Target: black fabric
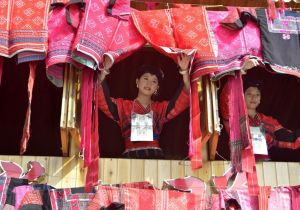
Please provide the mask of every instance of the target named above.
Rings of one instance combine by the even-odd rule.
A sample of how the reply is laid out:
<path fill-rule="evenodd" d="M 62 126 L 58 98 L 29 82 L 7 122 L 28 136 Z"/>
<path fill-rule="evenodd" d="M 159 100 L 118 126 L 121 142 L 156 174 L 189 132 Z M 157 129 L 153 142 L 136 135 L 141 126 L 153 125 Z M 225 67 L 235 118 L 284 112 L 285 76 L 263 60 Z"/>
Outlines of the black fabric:
<path fill-rule="evenodd" d="M 300 129 L 296 129 L 294 132 L 294 134 L 295 138 L 296 138 L 300 137 Z"/>
<path fill-rule="evenodd" d="M 5 204 L 14 205 L 15 203 L 15 193 L 13 192 L 14 188 L 20 186 L 24 185 L 28 185 L 28 181 L 27 179 L 23 179 L 11 178 L 7 191 L 7 194 Z"/>
<path fill-rule="evenodd" d="M 164 159 L 164 155 L 162 151 L 163 150 L 157 149 L 144 149 L 140 150 L 130 151 L 122 154 L 122 157 L 125 158 L 142 159 Z"/>
<path fill-rule="evenodd" d="M 110 97 L 110 93 L 109 88 L 105 79 L 102 83 L 102 86 L 106 102 L 108 106 L 109 110 L 114 118 L 115 121 L 119 121 L 119 117 L 117 107 L 118 106 L 114 103 L 113 103 Z"/>
<path fill-rule="evenodd" d="M 125 209 L 125 205 L 122 203 L 115 202 L 111 203 L 108 207 L 101 207 L 100 210 L 123 210 Z"/>
<path fill-rule="evenodd" d="M 106 11 L 108 15 L 112 15 L 112 9 L 114 5 L 116 0 L 109 0 L 109 4 L 106 9 Z"/>
<path fill-rule="evenodd" d="M 274 32 L 270 31 L 268 26 L 266 12 L 265 14 L 265 9 L 256 9 L 258 21 L 261 34 L 261 38 L 263 54 L 264 61 L 268 64 L 275 66 L 278 66 L 288 71 L 299 74 L 300 68 L 300 46 L 299 33 L 296 34 L 287 32 L 286 34 L 282 33 Z M 288 13 L 289 16 L 299 16 L 300 13 L 294 12 L 292 13 Z M 276 23 L 277 19 L 272 23 Z"/>
<path fill-rule="evenodd" d="M 176 92 L 174 96 L 169 102 L 168 106 L 166 110 L 166 117 L 172 109 L 173 109 L 180 94 L 184 86 L 182 82 L 181 84 Z"/>
<path fill-rule="evenodd" d="M 69 25 L 73 26 L 71 17 L 70 12 L 70 6 L 74 5 L 78 5 L 78 6 L 81 10 L 83 12 L 85 11 L 86 3 L 82 0 L 70 0 L 66 7 L 66 20 Z"/>
<path fill-rule="evenodd" d="M 64 3 L 60 2 L 54 2 L 53 4 L 52 2 L 49 8 L 50 11 L 57 7 L 63 7 L 64 5 Z"/>
<path fill-rule="evenodd" d="M 284 128 L 280 129 L 276 131 L 275 131 L 274 135 L 275 135 L 276 140 L 281 141 L 289 142 L 293 142 L 295 141 L 295 137 L 294 133 L 293 133 L 288 130 Z"/>
<path fill-rule="evenodd" d="M 269 155 L 272 161 L 276 161 L 293 162 L 299 162 L 300 160 L 300 149 L 295 150 L 279 148 L 277 147 L 271 147 L 273 148 L 269 149 Z"/>
<path fill-rule="evenodd" d="M 52 209 L 51 204 L 51 202 L 49 192 L 48 190 L 40 190 L 40 196 L 41 194 L 43 204 L 42 207 L 43 210 L 50 210 Z"/>

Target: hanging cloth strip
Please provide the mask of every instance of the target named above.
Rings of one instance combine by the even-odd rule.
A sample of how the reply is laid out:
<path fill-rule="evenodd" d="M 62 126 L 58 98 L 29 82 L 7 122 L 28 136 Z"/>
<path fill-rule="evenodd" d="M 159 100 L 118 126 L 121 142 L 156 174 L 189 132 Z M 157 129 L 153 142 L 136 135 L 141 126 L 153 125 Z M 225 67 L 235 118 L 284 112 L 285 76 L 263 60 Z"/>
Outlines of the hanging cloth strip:
<path fill-rule="evenodd" d="M 176 56 L 180 53 L 184 52 L 188 54 L 194 54 L 195 49 L 196 51 L 195 59 L 200 58 L 204 60 L 208 60 L 214 58 L 214 48 L 215 46 L 210 36 L 206 11 L 203 7 L 193 7 L 189 8 L 175 8 L 163 10 L 145 11 L 136 11 L 132 13 L 132 15 L 135 25 L 139 31 L 154 48 L 160 52 L 172 58 L 177 62 Z M 192 163 L 192 168 L 198 168 L 202 166 L 201 145 L 200 114 L 197 79 L 203 74 L 201 73 L 197 73 L 193 67 L 191 74 L 192 85 L 191 83 L 190 116 L 189 153 Z"/>
<path fill-rule="evenodd" d="M 295 11 L 280 11 L 276 10 L 277 17 L 273 22 L 268 18 L 268 14 L 266 9 L 257 9 L 256 11 L 258 17 L 262 43 L 264 62 L 269 66 L 271 70 L 281 73 L 284 73 L 300 77 L 300 62 L 299 55 L 300 57 L 299 36 L 300 32 L 298 24 L 300 20 L 300 13 Z"/>
<path fill-rule="evenodd" d="M 28 88 L 28 105 L 26 114 L 25 121 L 23 129 L 23 132 L 20 145 L 20 153 L 21 155 L 25 153 L 27 148 L 27 144 L 29 140 L 30 136 L 30 131 L 31 113 L 31 103 L 32 99 L 33 89 L 36 73 L 36 69 L 38 62 L 36 61 L 34 62 L 30 62 L 29 65 L 29 69 Z"/>
<path fill-rule="evenodd" d="M 104 53 L 108 54 L 115 63 L 125 58 L 145 44 L 145 40 L 134 27 L 131 17 L 128 16 L 129 11 L 123 11 L 125 16 L 121 15 L 120 10 L 125 8 L 129 8 L 130 1 L 128 0 L 113 6 L 112 11 L 119 11 L 112 17 L 107 14 L 107 7 L 110 6 L 108 0 L 101 1 L 99 0 L 86 0 L 86 10 L 78 29 L 75 41 L 73 45 L 72 58 L 78 62 L 93 69 L 102 68 L 102 57 Z"/>
<path fill-rule="evenodd" d="M 211 76 L 213 80 L 219 79 L 223 76 L 229 74 L 234 74 L 234 70 L 240 70 L 245 60 L 249 56 L 255 56 L 261 59 L 261 50 L 260 33 L 258 28 L 255 22 L 251 21 L 247 21 L 243 28 L 239 30 L 231 30 L 223 26 L 221 23 L 230 13 L 227 11 L 208 11 L 208 15 L 210 23 L 211 29 L 213 32 L 217 43 L 218 49 L 218 54 L 216 59 L 206 61 L 202 61 L 195 59 L 194 65 L 198 70 L 203 71 L 211 66 L 216 66 L 216 72 L 211 72 Z"/>
<path fill-rule="evenodd" d="M 77 30 L 77 27 L 67 23 L 67 17 L 66 15 L 68 7 L 69 15 L 72 16 L 73 24 L 77 23 L 79 24 L 84 9 L 83 2 L 79 1 L 75 3 L 71 2 L 60 2 L 56 1 L 51 4 L 51 10 L 49 15 L 48 26 L 48 32 L 49 36 L 48 41 L 49 46 L 47 55 L 46 60 L 46 71 L 48 79 L 57 87 L 63 87 L 63 72 L 65 63 L 69 63 L 81 69 L 84 67 L 75 61 L 71 57 L 71 51 Z"/>
<path fill-rule="evenodd" d="M 229 128 L 230 142 L 231 159 L 234 172 L 240 172 L 242 171 L 247 173 L 247 177 L 248 187 L 250 195 L 258 195 L 259 191 L 254 157 L 252 145 L 250 138 L 249 123 L 248 123 L 246 107 L 243 93 L 242 80 L 240 72 L 236 72 L 236 76 L 229 76 L 220 96 L 220 111 L 223 118 L 230 124 L 226 125 L 225 123 L 225 128 Z"/>
<path fill-rule="evenodd" d="M 47 24 L 48 12 L 50 0 L 31 1 L 3 0 L 0 5 L 0 19 L 2 20 L 0 23 L 0 37 L 1 41 L 0 46 L 0 55 L 6 57 L 11 57 L 18 54 L 18 63 L 26 62 L 30 61 L 43 60 L 45 57 L 47 49 Z"/>
<path fill-rule="evenodd" d="M 95 81 L 97 73 L 87 68 L 82 71 L 81 94 L 82 107 L 81 108 L 81 142 L 80 149 L 83 153 L 84 161 L 84 166 L 89 168 L 86 177 L 86 189 L 90 190 L 92 186 L 96 186 L 98 183 L 98 169 L 99 151 L 99 147 L 98 140 L 99 142 L 98 125 L 98 115 L 97 106 L 98 100 L 96 100 L 97 95 L 94 92 L 96 88 L 96 81 Z"/>

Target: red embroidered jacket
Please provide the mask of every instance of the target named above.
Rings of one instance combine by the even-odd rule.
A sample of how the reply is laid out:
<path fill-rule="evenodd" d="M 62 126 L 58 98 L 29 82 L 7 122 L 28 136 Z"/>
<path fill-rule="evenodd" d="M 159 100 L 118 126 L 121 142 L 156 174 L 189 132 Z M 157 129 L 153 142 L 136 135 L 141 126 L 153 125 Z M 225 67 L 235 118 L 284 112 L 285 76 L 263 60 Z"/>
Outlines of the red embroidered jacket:
<path fill-rule="evenodd" d="M 172 119 L 178 115 L 189 106 L 189 95 L 188 91 L 183 88 L 180 89 L 172 100 L 168 101 L 158 102 L 153 102 L 145 109 L 136 99 L 133 110 L 133 101 L 120 98 L 115 99 L 110 97 L 108 87 L 104 80 L 101 87 L 97 90 L 98 102 L 98 108 L 103 111 L 106 115 L 112 119 L 117 122 L 121 129 L 122 136 L 125 141 L 125 152 L 132 150 L 137 150 L 151 148 L 155 148 L 159 149 L 159 136 L 162 130 L 164 123 Z M 145 114 L 153 110 L 153 133 L 154 141 L 142 141 L 134 142 L 130 141 L 131 129 L 131 113 L 132 111 L 139 114 Z"/>

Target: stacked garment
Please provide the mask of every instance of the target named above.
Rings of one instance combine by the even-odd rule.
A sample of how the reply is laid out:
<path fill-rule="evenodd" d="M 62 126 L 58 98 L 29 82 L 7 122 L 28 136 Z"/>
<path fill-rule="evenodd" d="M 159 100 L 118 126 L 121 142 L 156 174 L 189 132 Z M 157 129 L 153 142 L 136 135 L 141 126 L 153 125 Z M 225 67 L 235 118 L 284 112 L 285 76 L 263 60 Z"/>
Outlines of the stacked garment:
<path fill-rule="evenodd" d="M 48 35 L 47 30 L 47 23 L 50 0 L 29 1 L 9 0 L 3 0 L 0 4 L 0 55 L 4 56 L 0 58 L 0 81 L 1 81 L 3 58 L 4 57 L 9 58 L 17 54 L 17 59 L 18 63 L 26 62 L 30 62 L 30 70 L 28 84 L 28 105 L 21 143 L 20 153 L 23 154 L 26 150 L 28 141 L 30 137 L 30 124 L 31 108 L 32 92 L 35 76 L 35 69 L 37 64 L 33 61 L 43 60 L 46 56 L 47 48 L 47 39 Z"/>
<path fill-rule="evenodd" d="M 47 30 L 47 22 L 50 0 L 30 1 L 2 0 L 0 6 L 0 27 L 1 31 L 0 36 L 1 41 L 0 46 L 0 55 L 6 57 L 11 57 L 18 54 L 18 63 L 31 61 L 42 60 L 45 58 L 47 49 L 47 39 L 48 35 Z"/>
<path fill-rule="evenodd" d="M 264 62 L 273 70 L 280 73 L 284 73 L 300 77 L 300 62 L 299 58 L 300 54 L 299 29 L 300 13 L 295 11 L 276 11 L 278 17 L 272 21 L 272 20 L 268 18 L 268 11 L 265 9 L 257 9 L 256 11 L 259 23 L 260 28 Z"/>

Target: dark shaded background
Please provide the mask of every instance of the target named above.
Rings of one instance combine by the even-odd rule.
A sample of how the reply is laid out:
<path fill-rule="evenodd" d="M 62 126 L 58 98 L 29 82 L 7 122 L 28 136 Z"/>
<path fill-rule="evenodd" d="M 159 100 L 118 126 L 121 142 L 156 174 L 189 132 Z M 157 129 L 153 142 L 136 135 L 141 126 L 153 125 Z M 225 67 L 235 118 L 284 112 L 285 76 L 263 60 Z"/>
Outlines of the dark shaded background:
<path fill-rule="evenodd" d="M 262 94 L 261 103 L 258 108 L 258 112 L 260 112 L 266 115 L 271 116 L 275 118 L 286 128 L 292 130 L 300 129 L 300 79 L 294 76 L 286 75 L 268 71 L 263 68 L 256 68 L 248 71 L 246 75 L 242 77 L 245 80 L 249 80 L 258 81 L 262 83 Z M 274 148 L 270 151 L 271 159 L 275 161 L 300 161 L 300 150 L 294 151 L 276 148 Z M 228 144 L 228 136 L 224 128 L 220 137 L 217 150 L 217 152 L 227 159 L 229 159 L 230 154 Z M 223 87 L 226 80 L 226 78 L 221 79 L 221 87 Z M 218 157 L 219 160 L 223 158 Z"/>

